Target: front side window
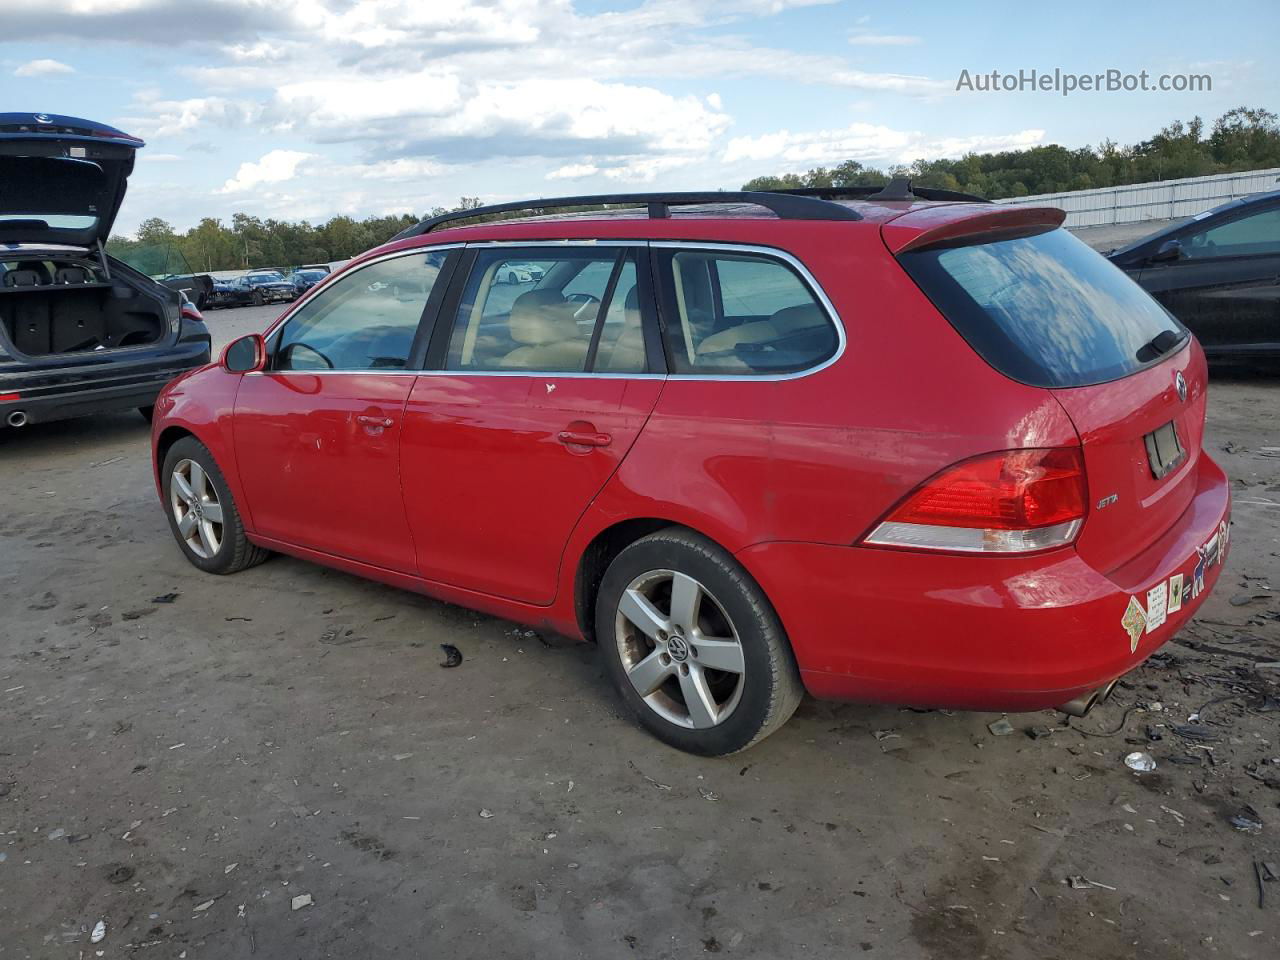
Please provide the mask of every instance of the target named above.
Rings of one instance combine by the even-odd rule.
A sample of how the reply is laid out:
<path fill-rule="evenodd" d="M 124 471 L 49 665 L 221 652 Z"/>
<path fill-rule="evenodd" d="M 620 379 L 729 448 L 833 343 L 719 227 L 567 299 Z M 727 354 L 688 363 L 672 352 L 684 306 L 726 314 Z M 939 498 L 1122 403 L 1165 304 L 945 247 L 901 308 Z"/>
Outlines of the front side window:
<path fill-rule="evenodd" d="M 403 370 L 429 296 L 449 254 L 445 250 L 398 257 L 375 263 L 338 278 L 317 296 L 305 303 L 285 324 L 274 353 L 273 369 L 317 371 Z"/>
<path fill-rule="evenodd" d="M 1208 259 L 1245 256 L 1280 255 L 1280 208 L 1275 208 L 1214 226 L 1189 236 L 1182 241 L 1182 252 L 1184 257 L 1190 259 Z"/>
<path fill-rule="evenodd" d="M 660 256 L 660 272 L 668 314 L 678 322 L 666 324 L 667 350 L 675 373 L 729 375 L 775 374 L 805 370 L 832 357 L 840 344 L 834 324 L 803 279 L 790 265 L 776 258 L 760 254 L 702 250 L 662 250 Z"/>
<path fill-rule="evenodd" d="M 595 371 L 621 373 L 646 370 L 635 253 L 631 248 L 594 247 L 590 248 L 500 248 L 478 252 L 457 310 L 445 367 L 457 371 L 520 371 L 558 373 Z"/>

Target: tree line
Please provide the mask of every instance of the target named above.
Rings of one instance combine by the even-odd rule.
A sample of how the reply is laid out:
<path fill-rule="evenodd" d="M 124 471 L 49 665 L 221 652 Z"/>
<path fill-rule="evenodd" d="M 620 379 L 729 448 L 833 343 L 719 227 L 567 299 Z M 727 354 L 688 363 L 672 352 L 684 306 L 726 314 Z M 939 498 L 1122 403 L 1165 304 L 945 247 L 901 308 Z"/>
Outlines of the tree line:
<path fill-rule="evenodd" d="M 995 153 L 971 153 L 957 159 L 923 160 L 884 171 L 850 160 L 830 168 L 818 167 L 803 173 L 756 177 L 742 186 L 744 190 L 875 185 L 884 183 L 889 176 L 908 176 L 916 185 L 962 191 L 991 199 L 1099 188 L 1280 166 L 1280 126 L 1276 113 L 1260 108 L 1237 107 L 1215 120 L 1207 134 L 1203 120 L 1197 116 L 1189 122 L 1174 121 L 1149 139 L 1125 147 L 1107 139 L 1099 145 L 1071 149 L 1056 144 Z"/>
<path fill-rule="evenodd" d="M 746 190 L 883 184 L 889 176 L 909 176 L 915 184 L 972 193 L 990 199 L 1096 188 L 1280 166 L 1280 123 L 1276 114 L 1263 108 L 1237 107 L 1215 120 L 1207 132 L 1201 117 L 1171 123 L 1149 139 L 1123 147 L 1110 140 L 1074 149 L 1053 145 L 990 153 L 971 153 L 956 159 L 922 160 L 881 171 L 850 159 L 834 167 L 816 167 L 804 173 L 756 177 L 742 186 Z M 206 218 L 182 234 L 160 218 L 144 220 L 133 238 L 112 236 L 107 251 L 149 274 L 228 271 L 263 267 L 283 268 L 347 259 L 384 242 L 421 218 L 411 213 L 358 220 L 338 215 L 322 224 L 270 219 L 235 213 L 229 226 L 216 218 Z M 436 207 L 427 216 L 479 207 L 480 199 L 463 197 L 455 208 Z"/>

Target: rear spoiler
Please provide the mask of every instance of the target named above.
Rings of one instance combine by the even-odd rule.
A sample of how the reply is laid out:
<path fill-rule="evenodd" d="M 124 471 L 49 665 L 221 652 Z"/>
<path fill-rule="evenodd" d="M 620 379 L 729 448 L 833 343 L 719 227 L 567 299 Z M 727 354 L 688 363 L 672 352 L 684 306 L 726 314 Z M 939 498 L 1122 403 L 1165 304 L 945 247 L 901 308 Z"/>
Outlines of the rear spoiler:
<path fill-rule="evenodd" d="M 986 242 L 1047 232 L 1062 225 L 1066 215 L 1063 210 L 1051 207 L 1007 206 L 949 204 L 912 210 L 884 224 L 881 231 L 885 244 L 894 255 L 935 246 Z"/>

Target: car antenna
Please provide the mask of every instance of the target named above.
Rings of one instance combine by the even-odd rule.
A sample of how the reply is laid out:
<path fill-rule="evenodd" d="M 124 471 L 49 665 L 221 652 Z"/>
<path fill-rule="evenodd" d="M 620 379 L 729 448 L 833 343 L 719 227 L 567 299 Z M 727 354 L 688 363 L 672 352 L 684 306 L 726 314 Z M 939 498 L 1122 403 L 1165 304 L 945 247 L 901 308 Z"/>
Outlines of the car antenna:
<path fill-rule="evenodd" d="M 893 177 L 880 191 L 867 197 L 868 200 L 892 201 L 909 201 L 917 199 L 911 190 L 910 179 L 906 177 Z"/>

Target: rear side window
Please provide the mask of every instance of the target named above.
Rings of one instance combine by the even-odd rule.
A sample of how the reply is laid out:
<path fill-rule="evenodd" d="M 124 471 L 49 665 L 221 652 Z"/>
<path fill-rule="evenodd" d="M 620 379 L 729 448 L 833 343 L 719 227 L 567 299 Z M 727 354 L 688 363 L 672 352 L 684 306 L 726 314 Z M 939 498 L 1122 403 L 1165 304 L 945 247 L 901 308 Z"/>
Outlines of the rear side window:
<path fill-rule="evenodd" d="M 839 342 L 835 326 L 803 278 L 786 262 L 766 255 L 720 251 L 660 249 L 658 253 L 667 321 L 664 332 L 674 374 L 756 375 L 795 372 L 815 366 L 835 355 Z"/>
<path fill-rule="evenodd" d="M 639 301 L 636 251 L 629 247 L 499 248 L 478 251 L 454 318 L 445 369 L 464 372 L 508 371 L 513 372 L 572 373 L 582 372 L 639 373 L 647 368 Z"/>
<path fill-rule="evenodd" d="M 1122 378 L 1152 363 L 1160 354 L 1152 342 L 1179 343 L 1187 334 L 1174 318 L 1124 273 L 1065 230 L 1055 229 L 1041 234 L 967 245 L 932 248 L 905 253 L 898 258 L 906 270 L 953 326 L 988 363 L 1007 376 L 1030 385 L 1059 388 L 1092 384 Z M 1160 336 L 1171 331 L 1177 339 Z"/>

